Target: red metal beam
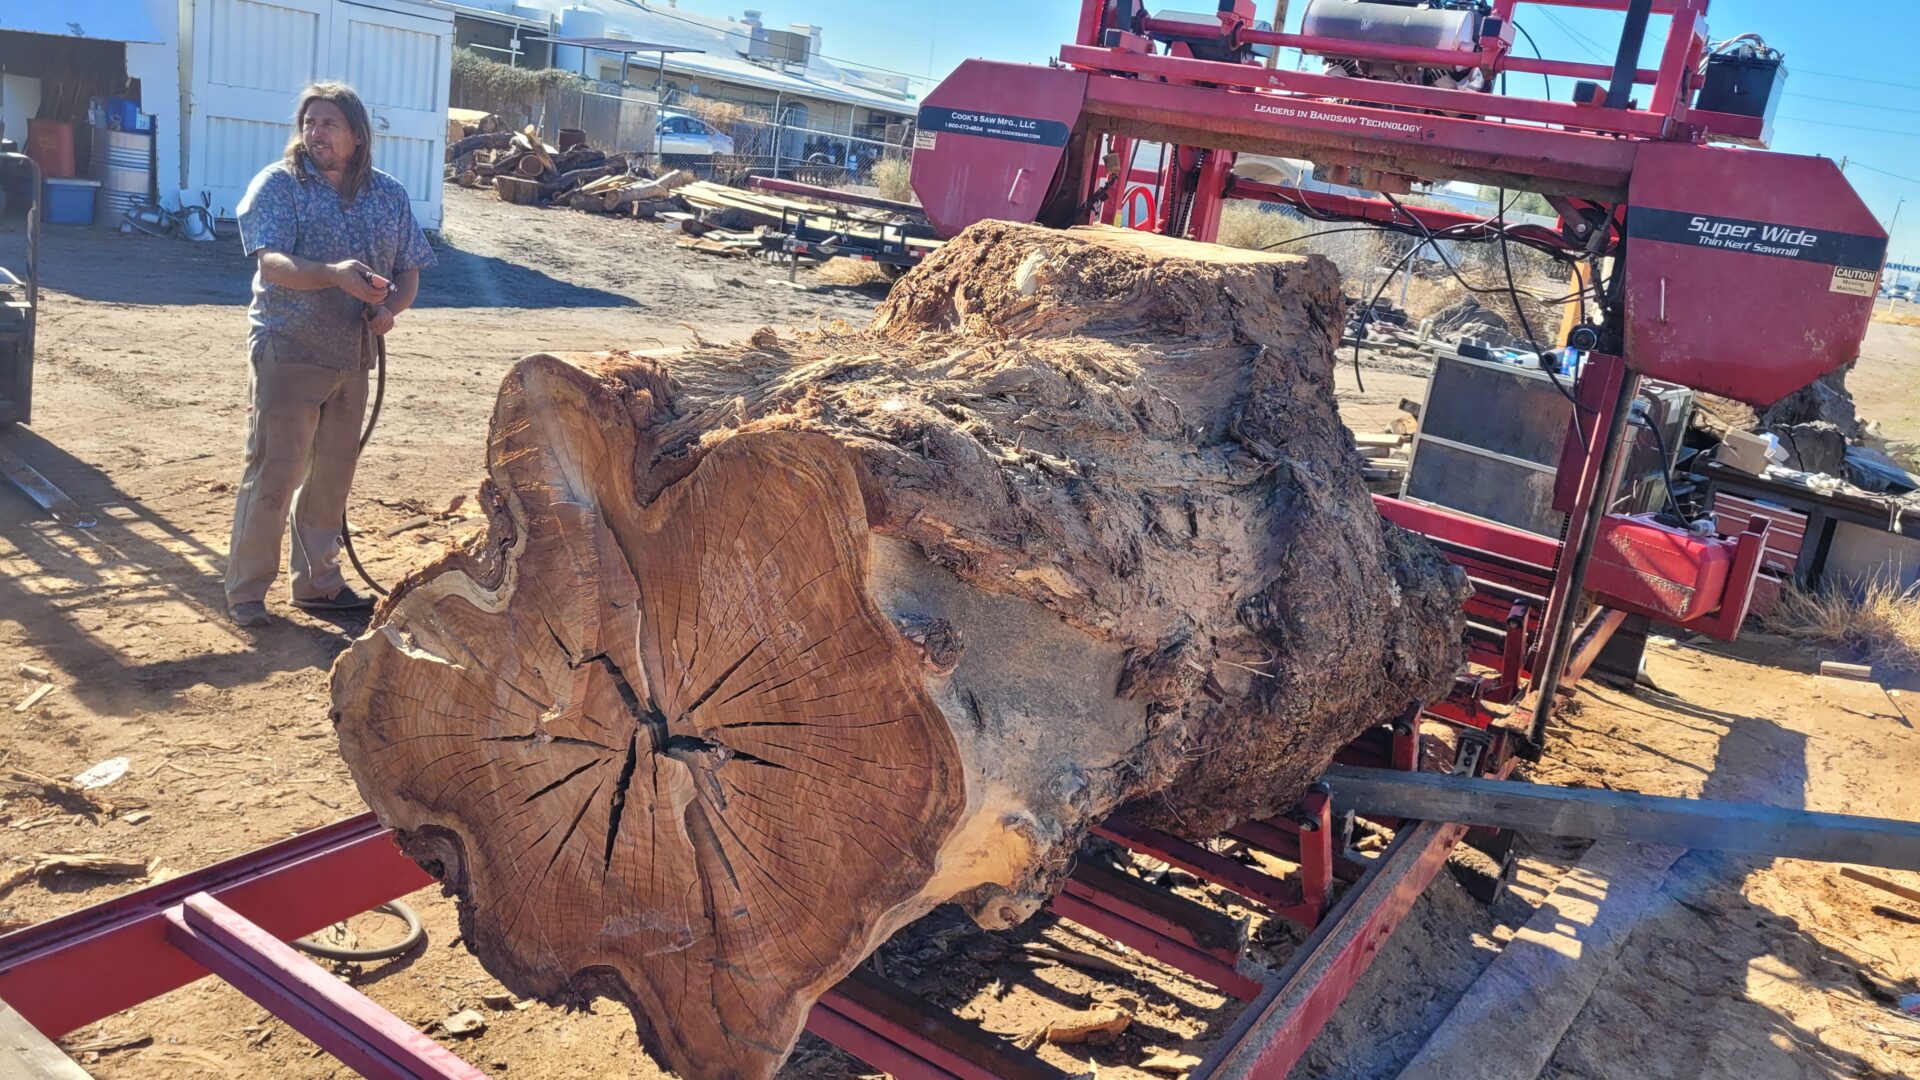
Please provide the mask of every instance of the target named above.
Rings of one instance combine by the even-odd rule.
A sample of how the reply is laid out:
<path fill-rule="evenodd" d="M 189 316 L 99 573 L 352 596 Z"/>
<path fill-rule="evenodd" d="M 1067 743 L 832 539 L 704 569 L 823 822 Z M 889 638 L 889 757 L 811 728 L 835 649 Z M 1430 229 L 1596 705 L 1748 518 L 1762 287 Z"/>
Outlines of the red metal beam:
<path fill-rule="evenodd" d="M 204 893 L 196 893 L 165 913 L 168 942 L 241 991 L 368 1080 L 481 1080 L 486 1075 L 230 908 Z"/>
<path fill-rule="evenodd" d="M 899 1080 L 968 1080 L 961 1075 L 942 1068 L 829 1006 L 824 997 L 810 1011 L 807 1023 L 808 1030 L 870 1065 Z"/>
<path fill-rule="evenodd" d="M 1502 68 L 1510 74 L 1542 74 L 1594 81 L 1604 85 L 1611 81 L 1613 68 L 1609 65 L 1555 60 L 1546 60 L 1509 54 L 1502 62 Z M 1635 83 L 1651 85 L 1657 81 L 1660 72 L 1654 69 L 1638 68 L 1635 72 Z"/>
<path fill-rule="evenodd" d="M 1558 134 L 1571 135 L 1583 130 L 1648 138 L 1664 138 L 1668 133 L 1668 118 L 1645 110 L 1604 109 L 1593 106 L 1392 82 L 1269 69 L 1262 66 L 1159 55 L 1143 55 L 1109 49 L 1064 45 L 1060 59 L 1069 65 L 1092 71 L 1119 72 L 1192 84 L 1276 91 L 1321 101 L 1290 101 L 1286 95 L 1274 95 L 1269 102 L 1305 106 L 1363 98 L 1368 103 L 1452 114 L 1420 118 L 1442 123 L 1478 123 L 1470 117 L 1558 126 L 1569 130 Z"/>
<path fill-rule="evenodd" d="M 1465 833 L 1467 826 L 1427 822 L 1402 830 L 1365 879 L 1350 890 L 1295 955 L 1274 984 L 1228 1031 L 1217 1048 L 1193 1075 L 1196 1080 L 1259 1080 L 1287 1075 L 1331 1017 Z"/>
<path fill-rule="evenodd" d="M 1610 11 L 1624 13 L 1628 10 L 1629 0 L 1520 0 L 1535 6 L 1572 8 Z M 1697 6 L 1702 13 L 1707 9 L 1705 3 L 1694 4 L 1694 0 L 1655 0 L 1650 9 L 1652 14 L 1671 15 L 1685 8 Z"/>
<path fill-rule="evenodd" d="M 1612 202 L 1623 200 L 1640 143 L 1524 124 L 1508 124 L 1265 93 L 1238 92 L 1128 78 L 1090 78 L 1082 111 L 1102 129 L 1144 140 L 1359 165 L 1416 177 L 1458 179 Z M 1216 63 L 1228 71 L 1263 69 Z"/>
<path fill-rule="evenodd" d="M 204 977 L 208 969 L 170 943 L 165 913 L 199 892 L 210 895 L 281 940 L 299 937 L 436 882 L 400 853 L 390 834 L 369 814 L 364 814 L 0 938 L 0 995 L 40 1031 L 54 1038 Z"/>
<path fill-rule="evenodd" d="M 1242 973 L 1233 965 L 1211 954 L 1165 936 L 1124 916 L 1064 891 L 1052 900 L 1050 908 L 1057 915 L 1121 942 L 1138 951 L 1242 1000 L 1251 1000 L 1260 996 L 1265 984 Z"/>
<path fill-rule="evenodd" d="M 1555 564 L 1560 544 L 1552 539 L 1438 507 L 1375 494 L 1373 500 L 1376 508 L 1388 521 L 1419 534 L 1547 570 Z"/>
<path fill-rule="evenodd" d="M 1161 832 L 1138 825 L 1122 817 L 1114 817 L 1091 831 L 1095 834 L 1166 862 L 1173 866 L 1263 905 L 1276 912 L 1297 908 L 1303 903 L 1304 893 L 1298 882 L 1271 876 L 1230 858 Z"/>

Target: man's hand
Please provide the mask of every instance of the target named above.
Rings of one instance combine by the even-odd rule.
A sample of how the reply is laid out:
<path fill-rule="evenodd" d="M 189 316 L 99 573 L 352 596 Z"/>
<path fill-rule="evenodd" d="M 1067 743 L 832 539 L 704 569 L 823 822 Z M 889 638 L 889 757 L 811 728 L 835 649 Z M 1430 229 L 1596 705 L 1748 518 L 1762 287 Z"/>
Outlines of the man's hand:
<path fill-rule="evenodd" d="M 357 260 L 346 260 L 328 265 L 327 269 L 336 287 L 367 304 L 376 306 L 386 299 L 385 279 L 380 278 L 365 264 Z M 382 286 L 375 286 L 374 281 L 379 281 Z"/>
<path fill-rule="evenodd" d="M 394 315 L 383 305 L 377 305 L 369 310 L 367 314 L 367 323 L 375 336 L 384 336 L 393 328 L 395 320 Z"/>

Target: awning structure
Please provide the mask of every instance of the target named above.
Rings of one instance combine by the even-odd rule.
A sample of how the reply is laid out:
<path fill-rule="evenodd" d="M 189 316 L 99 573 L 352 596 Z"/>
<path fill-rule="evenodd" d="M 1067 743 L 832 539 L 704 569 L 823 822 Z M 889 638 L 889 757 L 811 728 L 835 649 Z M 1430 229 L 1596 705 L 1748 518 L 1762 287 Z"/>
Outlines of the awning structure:
<path fill-rule="evenodd" d="M 0 31 L 26 32 L 61 37 L 137 43 L 160 43 L 164 41 L 138 0 L 61 0 L 57 3 L 0 3 Z"/>

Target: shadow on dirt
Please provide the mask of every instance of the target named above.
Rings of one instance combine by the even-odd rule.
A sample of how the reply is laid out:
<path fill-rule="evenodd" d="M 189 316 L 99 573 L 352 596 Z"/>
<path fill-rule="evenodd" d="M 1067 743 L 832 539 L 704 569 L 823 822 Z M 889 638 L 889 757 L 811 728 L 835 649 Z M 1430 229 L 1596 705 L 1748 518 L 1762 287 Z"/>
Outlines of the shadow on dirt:
<path fill-rule="evenodd" d="M 11 450 L 99 517 L 94 529 L 73 529 L 55 522 L 10 484 L 0 484 L 0 552 L 10 548 L 24 571 L 0 574 L 0 622 L 18 625 L 20 635 L 72 679 L 61 689 L 100 714 L 121 715 L 154 707 L 153 694 L 169 695 L 199 684 L 219 689 L 261 683 L 277 672 L 324 668 L 359 628 L 342 622 L 338 634 L 281 619 L 259 631 L 238 630 L 226 620 L 223 581 L 225 555 L 118 488 L 107 475 L 29 430 L 14 428 L 3 433 Z"/>

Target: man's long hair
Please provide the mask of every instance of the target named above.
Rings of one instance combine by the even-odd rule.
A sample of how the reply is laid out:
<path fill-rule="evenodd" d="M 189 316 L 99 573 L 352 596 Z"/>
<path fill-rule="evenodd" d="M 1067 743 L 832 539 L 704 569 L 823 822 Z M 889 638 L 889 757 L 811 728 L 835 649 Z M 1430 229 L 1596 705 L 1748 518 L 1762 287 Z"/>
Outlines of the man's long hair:
<path fill-rule="evenodd" d="M 344 115 L 350 130 L 360 144 L 346 165 L 343 185 L 339 191 L 342 207 L 349 206 L 371 180 L 373 135 L 368 111 L 358 95 L 350 86 L 341 82 L 324 81 L 311 84 L 302 91 L 294 115 L 294 133 L 284 153 L 285 161 L 298 179 L 305 181 L 311 178 L 302 138 L 305 114 L 313 102 L 326 101 L 338 107 Z"/>

